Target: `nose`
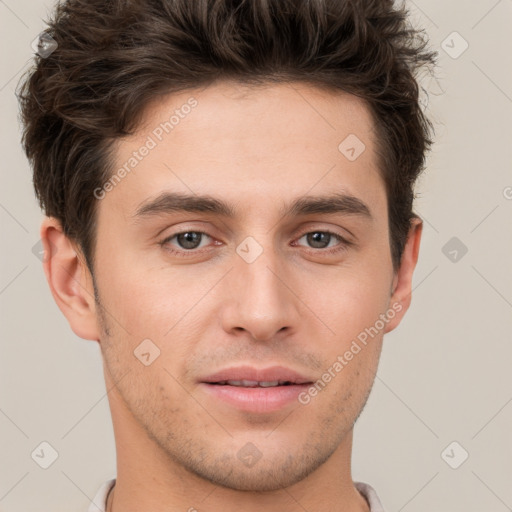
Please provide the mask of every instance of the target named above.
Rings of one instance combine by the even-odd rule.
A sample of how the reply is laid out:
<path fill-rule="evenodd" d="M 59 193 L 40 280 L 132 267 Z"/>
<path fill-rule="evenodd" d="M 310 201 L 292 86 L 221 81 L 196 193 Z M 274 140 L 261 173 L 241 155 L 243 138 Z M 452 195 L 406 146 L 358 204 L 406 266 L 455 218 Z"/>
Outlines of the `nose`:
<path fill-rule="evenodd" d="M 266 249 L 256 260 L 249 263 L 236 254 L 234 267 L 228 275 L 225 283 L 227 300 L 223 302 L 222 319 L 222 325 L 225 331 L 231 334 L 247 333 L 256 341 L 266 341 L 275 340 L 278 336 L 295 331 L 300 318 L 298 293 L 294 289 L 294 284 L 289 272 L 285 272 L 285 264 L 278 261 L 274 252 Z"/>

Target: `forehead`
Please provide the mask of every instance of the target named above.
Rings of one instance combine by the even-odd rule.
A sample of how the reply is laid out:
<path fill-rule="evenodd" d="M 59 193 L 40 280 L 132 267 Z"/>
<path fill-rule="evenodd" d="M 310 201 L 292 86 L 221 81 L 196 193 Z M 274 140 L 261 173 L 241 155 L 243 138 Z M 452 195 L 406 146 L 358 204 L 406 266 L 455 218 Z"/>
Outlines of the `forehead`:
<path fill-rule="evenodd" d="M 282 196 L 302 196 L 309 191 L 315 194 L 340 191 L 354 195 L 366 195 L 366 202 L 378 202 L 383 184 L 376 163 L 373 119 L 364 101 L 350 94 L 322 89 L 303 83 L 246 86 L 236 82 L 224 81 L 206 87 L 184 91 L 159 98 L 147 107 L 137 132 L 116 143 L 113 173 L 124 166 L 126 176 L 110 195 L 110 199 L 116 197 L 125 206 L 124 215 L 131 215 L 138 209 L 142 200 L 168 188 L 183 193 L 216 195 L 221 189 L 226 200 L 249 205 L 253 201 L 276 198 L 276 205 L 282 210 Z"/>
<path fill-rule="evenodd" d="M 293 83 L 278 83 L 244 84 L 231 80 L 223 80 L 204 87 L 183 91 L 159 98 L 147 105 L 138 134 L 143 135 L 169 121 L 173 126 L 172 131 L 181 126 L 174 134 L 177 139 L 181 134 L 191 137 L 188 129 L 195 131 L 209 131 L 215 127 L 215 132 L 209 133 L 209 137 L 230 133 L 237 136 L 232 139 L 239 140 L 245 136 L 263 135 L 262 130 L 269 134 L 279 133 L 281 139 L 294 134 L 303 138 L 304 135 L 313 140 L 324 136 L 326 131 L 337 132 L 339 137 L 345 129 L 350 128 L 354 134 L 367 138 L 371 132 L 373 138 L 374 123 L 366 102 L 357 96 L 340 91 L 301 82 Z M 281 131 L 283 127 L 287 128 L 286 132 Z"/>

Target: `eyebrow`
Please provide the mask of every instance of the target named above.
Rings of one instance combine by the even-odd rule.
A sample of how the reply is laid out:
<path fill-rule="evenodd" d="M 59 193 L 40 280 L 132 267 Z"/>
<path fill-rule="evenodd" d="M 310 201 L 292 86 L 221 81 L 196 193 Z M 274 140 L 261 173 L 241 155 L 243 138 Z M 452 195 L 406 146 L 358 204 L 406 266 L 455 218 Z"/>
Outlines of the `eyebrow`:
<path fill-rule="evenodd" d="M 236 217 L 236 207 L 210 195 L 191 195 L 182 193 L 164 192 L 157 196 L 144 201 L 138 206 L 134 215 L 135 219 L 176 212 L 208 213 L 223 217 L 230 218 Z M 336 214 L 355 215 L 369 220 L 373 219 L 369 207 L 360 199 L 350 194 L 344 193 L 334 193 L 329 195 L 313 196 L 306 196 L 298 198 L 281 209 L 280 213 L 281 217 L 290 216 L 302 216 L 310 214 Z"/>

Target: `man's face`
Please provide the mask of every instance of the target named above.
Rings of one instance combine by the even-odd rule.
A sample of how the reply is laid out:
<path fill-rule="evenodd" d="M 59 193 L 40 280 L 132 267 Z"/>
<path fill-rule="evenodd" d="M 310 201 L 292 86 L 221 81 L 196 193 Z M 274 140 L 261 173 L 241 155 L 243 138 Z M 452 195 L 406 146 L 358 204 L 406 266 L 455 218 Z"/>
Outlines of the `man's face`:
<path fill-rule="evenodd" d="M 139 130 L 116 145 L 114 172 L 132 159 L 129 172 L 99 200 L 95 279 L 102 307 L 97 309 L 104 361 L 126 409 L 125 422 L 139 425 L 169 459 L 205 479 L 236 489 L 271 490 L 298 482 L 332 456 L 348 436 L 367 399 L 377 369 L 383 334 L 391 325 L 381 319 L 390 317 L 393 280 L 385 187 L 377 167 L 372 119 L 363 102 L 350 95 L 328 93 L 303 84 L 277 85 L 248 89 L 223 81 L 208 88 L 171 95 L 154 103 L 147 111 Z M 242 366 L 262 370 L 277 366 L 297 373 L 310 385 L 259 387 L 206 383 L 216 372 Z M 147 205 L 165 193 L 211 197 L 232 207 L 232 216 L 210 211 L 184 211 L 168 208 L 170 201 L 161 201 L 157 209 Z M 337 195 L 354 196 L 337 209 L 286 212 L 295 200 Z M 244 370 L 231 374 L 241 381 Z M 308 391 L 319 380 L 317 393 Z M 164 124 L 174 114 L 171 128 Z"/>

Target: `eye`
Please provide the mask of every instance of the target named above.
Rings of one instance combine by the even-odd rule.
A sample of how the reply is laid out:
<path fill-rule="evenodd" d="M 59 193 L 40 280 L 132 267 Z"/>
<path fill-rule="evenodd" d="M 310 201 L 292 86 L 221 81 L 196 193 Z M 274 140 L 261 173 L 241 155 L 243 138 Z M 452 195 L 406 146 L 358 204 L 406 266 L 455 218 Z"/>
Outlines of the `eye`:
<path fill-rule="evenodd" d="M 317 249 L 321 252 L 324 252 L 328 254 L 334 253 L 348 249 L 346 248 L 352 244 L 350 242 L 340 235 L 334 232 L 327 230 L 318 230 L 305 233 L 297 240 L 299 241 L 304 238 L 305 238 L 308 244 L 311 244 L 311 249 Z M 338 241 L 338 243 L 330 246 L 330 243 Z"/>
<path fill-rule="evenodd" d="M 206 232 L 190 230 L 176 233 L 163 240 L 160 244 L 170 253 L 174 255 L 183 257 L 192 256 L 200 252 L 199 249 L 203 248 L 208 244 L 201 245 L 205 237 L 209 239 L 213 239 Z M 304 233 L 296 240 L 299 241 L 305 238 L 310 250 L 315 253 L 325 254 L 327 255 L 337 253 L 346 249 L 353 244 L 337 233 L 327 230 L 318 230 Z M 170 243 L 175 240 L 176 244 Z M 297 243 L 292 244 L 297 246 Z"/>
<path fill-rule="evenodd" d="M 205 236 L 209 238 L 211 237 L 207 234 L 200 231 L 186 231 L 182 232 L 176 233 L 163 240 L 161 243 L 162 246 L 166 246 L 171 245 L 171 241 L 175 239 L 178 245 L 178 250 L 172 248 L 168 249 L 170 253 L 177 254 L 182 254 L 185 252 L 193 252 L 193 250 L 200 248 L 200 244 Z"/>

